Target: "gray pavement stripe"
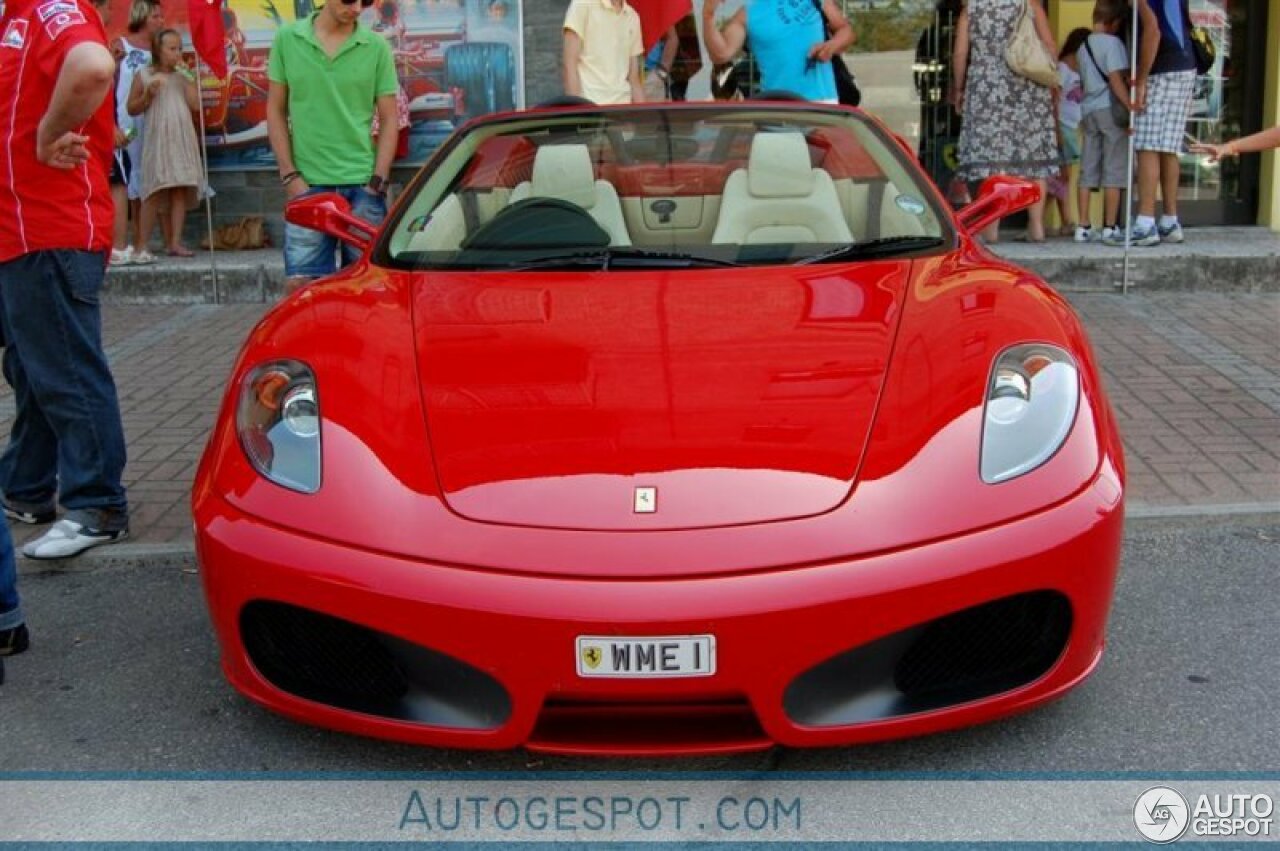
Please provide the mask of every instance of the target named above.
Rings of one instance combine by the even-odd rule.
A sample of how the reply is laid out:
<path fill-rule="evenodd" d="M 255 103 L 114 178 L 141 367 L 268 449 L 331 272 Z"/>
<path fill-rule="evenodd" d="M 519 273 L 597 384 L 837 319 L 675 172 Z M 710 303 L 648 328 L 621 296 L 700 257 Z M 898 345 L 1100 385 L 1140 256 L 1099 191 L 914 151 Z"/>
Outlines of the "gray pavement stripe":
<path fill-rule="evenodd" d="M 193 325 L 216 313 L 220 308 L 216 305 L 197 304 L 187 307 L 167 319 L 160 321 L 126 337 L 118 342 L 107 347 L 106 352 L 109 361 L 117 362 L 142 353 L 152 346 L 177 333 L 189 329 Z M 0 394 L 0 421 L 10 420 L 15 414 L 15 403 L 11 393 Z"/>
<path fill-rule="evenodd" d="M 1242 391 L 1274 412 L 1280 415 L 1280 372 L 1275 371 L 1275 364 L 1259 364 L 1222 344 L 1183 319 L 1174 311 L 1163 305 L 1162 300 L 1131 293 L 1128 297 L 1119 299 L 1126 313 L 1139 321 L 1171 345 L 1208 366 L 1230 380 Z"/>
<path fill-rule="evenodd" d="M 1125 511 L 1126 518 L 1135 520 L 1150 519 L 1205 517 L 1225 517 L 1280 514 L 1280 502 L 1271 501 L 1223 504 L 1184 505 L 1152 505 L 1139 503 L 1127 505 Z"/>

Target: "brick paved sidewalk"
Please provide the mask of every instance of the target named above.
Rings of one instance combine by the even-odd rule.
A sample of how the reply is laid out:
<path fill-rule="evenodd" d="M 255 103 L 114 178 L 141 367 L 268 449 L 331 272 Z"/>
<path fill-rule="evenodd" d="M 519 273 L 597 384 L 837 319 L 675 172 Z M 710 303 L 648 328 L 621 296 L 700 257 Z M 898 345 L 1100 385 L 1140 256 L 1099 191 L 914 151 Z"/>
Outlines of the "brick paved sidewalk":
<path fill-rule="evenodd" d="M 1129 295 L 1077 293 L 1071 299 L 1085 319 L 1105 372 L 1107 387 L 1120 418 L 1130 466 L 1129 510 L 1135 513 L 1175 512 L 1199 508 L 1280 511 L 1280 294 L 1136 293 Z M 126 552 L 188 551 L 191 540 L 189 488 L 232 361 L 247 332 L 268 308 L 261 304 L 177 306 L 109 305 L 104 310 L 104 336 L 118 383 L 129 450 L 126 478 L 132 510 L 132 541 L 92 552 L 85 559 L 123 557 Z M 6 434 L 14 411 L 7 385 L 0 392 L 0 433 Z M 40 530 L 14 525 L 15 539 L 21 542 Z"/>

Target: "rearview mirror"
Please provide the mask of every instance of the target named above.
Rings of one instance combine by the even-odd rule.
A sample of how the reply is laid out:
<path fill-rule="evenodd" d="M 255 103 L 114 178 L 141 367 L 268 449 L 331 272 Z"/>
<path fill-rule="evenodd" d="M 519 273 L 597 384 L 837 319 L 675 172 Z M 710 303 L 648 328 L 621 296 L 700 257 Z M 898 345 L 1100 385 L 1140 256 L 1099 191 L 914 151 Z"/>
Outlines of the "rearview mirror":
<path fill-rule="evenodd" d="M 1033 181 L 1006 175 L 996 175 L 986 179 L 980 187 L 977 199 L 960 210 L 957 215 L 959 222 L 971 233 L 976 233 L 991 223 L 1033 205 L 1041 196 L 1040 186 Z"/>
<path fill-rule="evenodd" d="M 375 226 L 352 214 L 350 204 L 342 195 L 332 192 L 325 192 L 301 197 L 286 204 L 285 219 L 290 223 L 321 232 L 362 250 L 369 246 L 377 232 Z"/>

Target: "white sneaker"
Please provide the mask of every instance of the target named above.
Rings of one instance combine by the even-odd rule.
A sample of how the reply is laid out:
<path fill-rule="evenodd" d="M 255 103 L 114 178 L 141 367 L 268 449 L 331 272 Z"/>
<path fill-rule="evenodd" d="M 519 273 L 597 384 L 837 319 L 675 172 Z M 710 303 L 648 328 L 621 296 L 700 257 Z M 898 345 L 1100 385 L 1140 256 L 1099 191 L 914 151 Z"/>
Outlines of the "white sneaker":
<path fill-rule="evenodd" d="M 1101 236 L 1089 226 L 1078 226 L 1074 230 L 1074 241 L 1077 243 L 1085 243 L 1096 242 L 1100 240 Z"/>
<path fill-rule="evenodd" d="M 1184 234 L 1179 222 L 1176 222 L 1167 227 L 1157 224 L 1157 233 L 1161 242 L 1178 243 L 1184 243 Z"/>
<path fill-rule="evenodd" d="M 32 559 L 55 559 L 72 557 L 94 546 L 118 542 L 128 536 L 128 529 L 111 531 L 92 529 L 72 520 L 64 518 L 56 523 L 43 535 L 25 544 L 22 551 L 25 556 Z"/>
<path fill-rule="evenodd" d="M 109 266 L 117 266 L 130 265 L 134 263 L 133 251 L 132 246 L 127 246 L 123 249 L 118 249 L 112 248 L 110 253 Z"/>

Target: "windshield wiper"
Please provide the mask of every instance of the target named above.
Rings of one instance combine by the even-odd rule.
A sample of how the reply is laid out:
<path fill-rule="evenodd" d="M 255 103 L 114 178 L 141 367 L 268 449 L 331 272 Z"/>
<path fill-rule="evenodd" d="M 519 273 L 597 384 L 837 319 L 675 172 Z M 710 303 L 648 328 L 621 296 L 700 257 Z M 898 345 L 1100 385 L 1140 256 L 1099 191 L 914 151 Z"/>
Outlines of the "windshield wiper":
<path fill-rule="evenodd" d="M 506 269 L 512 271 L 584 267 L 606 269 L 609 263 L 608 249 L 603 250 L 583 251 L 532 258 L 514 262 L 510 266 L 504 263 L 496 262 L 490 266 L 486 264 L 487 268 Z"/>
<path fill-rule="evenodd" d="M 624 265 L 630 267 L 653 267 L 676 268 L 709 267 L 738 267 L 740 263 L 730 260 L 681 252 L 661 251 L 626 247 L 608 249 L 608 257 L 610 265 Z"/>
<path fill-rule="evenodd" d="M 684 268 L 707 267 L 732 267 L 741 265 L 733 261 L 679 252 L 656 251 L 627 247 L 613 247 L 594 251 L 588 251 L 534 258 L 516 263 L 508 267 L 512 272 L 538 269 L 571 268 L 587 266 L 607 270 L 611 268 Z"/>
<path fill-rule="evenodd" d="M 944 239 L 939 236 L 900 235 L 844 245 L 797 261 L 797 265 L 803 265 L 844 260 L 887 256 L 936 247 L 944 244 Z"/>

